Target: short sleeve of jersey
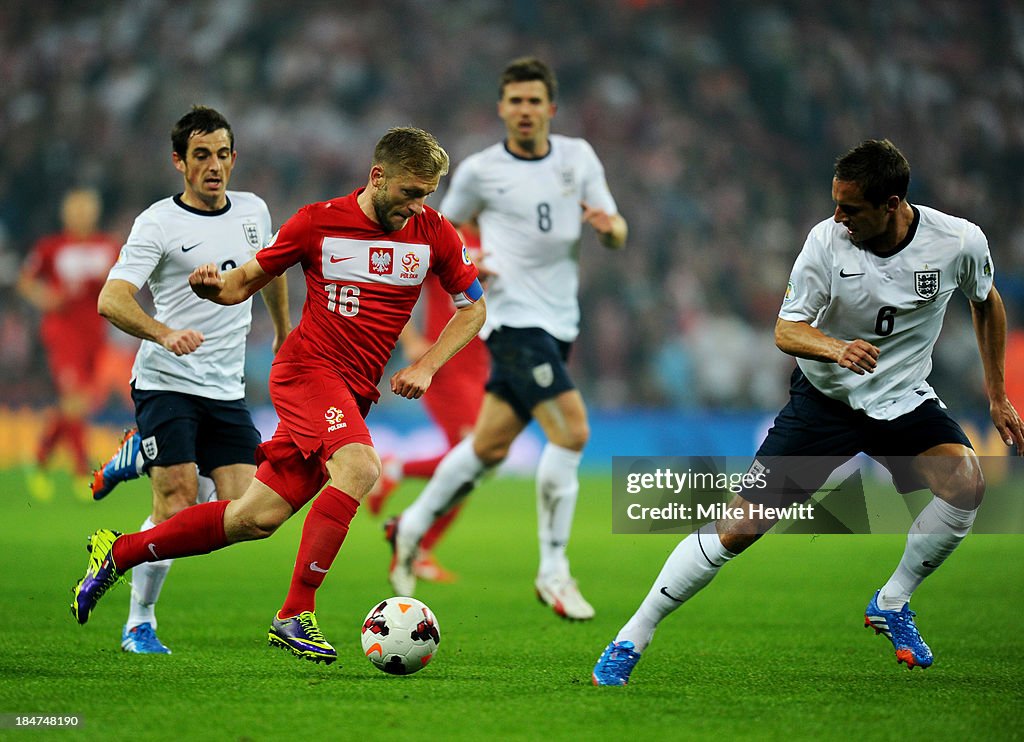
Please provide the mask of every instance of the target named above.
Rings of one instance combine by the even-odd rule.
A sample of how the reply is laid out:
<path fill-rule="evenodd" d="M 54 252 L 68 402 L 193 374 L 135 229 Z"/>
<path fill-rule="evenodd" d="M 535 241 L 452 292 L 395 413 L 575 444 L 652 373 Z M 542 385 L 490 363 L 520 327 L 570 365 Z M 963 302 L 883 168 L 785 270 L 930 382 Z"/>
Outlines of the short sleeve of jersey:
<path fill-rule="evenodd" d="M 262 242 L 258 249 L 264 248 L 270 241 L 273 237 L 272 226 L 272 221 L 269 209 L 264 200 L 253 194 L 260 207 L 260 234 L 264 236 Z"/>
<path fill-rule="evenodd" d="M 779 315 L 782 320 L 813 323 L 828 302 L 831 290 L 831 261 L 824 240 L 827 230 L 827 222 L 823 222 L 809 233 L 804 245 L 793 266 Z"/>
<path fill-rule="evenodd" d="M 484 204 L 480 198 L 475 171 L 478 158 L 471 156 L 456 169 L 450 180 L 448 191 L 443 199 L 439 210 L 449 218 L 453 223 L 458 224 L 471 220 L 482 210 Z"/>
<path fill-rule="evenodd" d="M 969 222 L 964 235 L 964 246 L 959 274 L 957 278 L 958 286 L 968 299 L 977 302 L 984 301 L 988 296 L 993 285 L 994 269 L 987 239 L 981 229 Z"/>
<path fill-rule="evenodd" d="M 584 140 L 578 140 L 581 147 L 585 153 L 586 171 L 583 182 L 582 199 L 591 206 L 613 214 L 618 212 L 616 203 L 608 186 L 603 166 L 590 144 Z"/>
<path fill-rule="evenodd" d="M 163 231 L 158 222 L 145 213 L 136 218 L 128 238 L 121 250 L 116 262 L 108 274 L 108 279 L 124 280 L 140 288 L 145 285 L 164 254 L 164 238 Z"/>
<path fill-rule="evenodd" d="M 292 265 L 305 262 L 309 252 L 309 242 L 312 237 L 312 225 L 307 205 L 286 221 L 265 247 L 257 253 L 256 258 L 263 271 L 275 275 L 281 275 Z"/>
<path fill-rule="evenodd" d="M 445 291 L 452 295 L 456 295 L 465 291 L 477 277 L 477 269 L 469 257 L 468 251 L 464 246 L 460 236 L 450 222 L 439 214 L 434 214 L 440 221 L 437 242 L 435 246 L 433 269 Z"/>

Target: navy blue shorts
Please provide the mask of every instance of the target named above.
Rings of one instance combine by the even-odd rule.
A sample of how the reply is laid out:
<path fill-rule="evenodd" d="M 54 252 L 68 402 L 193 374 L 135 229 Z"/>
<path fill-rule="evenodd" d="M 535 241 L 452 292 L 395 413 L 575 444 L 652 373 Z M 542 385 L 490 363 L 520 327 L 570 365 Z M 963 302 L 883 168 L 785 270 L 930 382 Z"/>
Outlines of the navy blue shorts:
<path fill-rule="evenodd" d="M 904 493 L 924 488 L 926 483 L 912 470 L 911 463 L 914 457 L 937 445 L 953 443 L 973 448 L 962 428 L 935 399 L 927 400 L 915 409 L 893 420 L 877 420 L 825 395 L 814 387 L 797 367 L 791 377 L 790 400 L 778 415 L 755 457 L 761 466 L 774 470 L 773 479 L 783 476 L 788 477 L 787 485 L 778 485 L 792 494 L 802 490 L 809 496 L 815 492 L 835 469 L 857 454 L 864 453 L 879 461 L 889 470 L 899 492 Z"/>
<path fill-rule="evenodd" d="M 198 464 L 200 473 L 207 477 L 217 467 L 235 464 L 255 464 L 255 449 L 262 441 L 243 400 L 221 401 L 178 392 L 139 390 L 132 386 L 132 396 L 136 411 L 136 420 L 142 441 L 143 467 L 146 471 L 152 466 L 163 467 L 190 462 Z"/>
<path fill-rule="evenodd" d="M 485 388 L 511 405 L 518 416 L 525 421 L 531 420 L 533 409 L 539 404 L 575 387 L 568 373 L 566 366 L 572 343 L 558 340 L 542 329 L 501 327 L 492 332 L 485 341 L 492 359 L 491 374 Z"/>

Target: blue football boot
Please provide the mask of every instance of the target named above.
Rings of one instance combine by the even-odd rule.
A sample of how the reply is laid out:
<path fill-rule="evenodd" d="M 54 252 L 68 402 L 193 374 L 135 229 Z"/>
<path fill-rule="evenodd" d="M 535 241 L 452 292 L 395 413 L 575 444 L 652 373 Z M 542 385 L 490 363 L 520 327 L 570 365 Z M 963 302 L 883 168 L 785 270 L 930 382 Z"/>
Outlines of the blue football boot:
<path fill-rule="evenodd" d="M 600 657 L 593 670 L 592 677 L 593 684 L 597 686 L 621 686 L 627 684 L 631 673 L 642 655 L 634 651 L 635 645 L 632 641 L 613 642 L 609 644 Z"/>
<path fill-rule="evenodd" d="M 910 670 L 916 666 L 927 668 L 934 662 L 931 650 L 921 637 L 913 619 L 916 614 L 909 609 L 909 604 L 904 605 L 900 611 L 882 610 L 877 603 L 880 591 L 876 591 L 866 609 L 864 624 L 866 628 L 873 628 L 876 634 L 884 634 L 894 645 L 897 663 L 905 663 Z"/>
<path fill-rule="evenodd" d="M 171 650 L 159 640 L 152 625 L 147 621 L 129 629 L 127 625 L 123 629 L 121 645 L 122 651 L 130 653 L 147 654 L 171 654 Z"/>
<path fill-rule="evenodd" d="M 141 475 L 139 464 L 141 441 L 141 436 L 136 428 L 126 429 L 118 449 L 108 461 L 100 469 L 93 471 L 93 480 L 90 486 L 94 500 L 99 501 L 108 495 L 116 485 L 122 482 L 137 478 Z"/>

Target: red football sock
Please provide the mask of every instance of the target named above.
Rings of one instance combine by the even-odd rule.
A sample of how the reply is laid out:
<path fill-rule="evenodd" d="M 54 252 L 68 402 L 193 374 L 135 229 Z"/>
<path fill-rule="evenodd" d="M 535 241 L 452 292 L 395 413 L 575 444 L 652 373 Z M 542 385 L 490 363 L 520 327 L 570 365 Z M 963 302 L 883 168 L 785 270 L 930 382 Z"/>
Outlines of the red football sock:
<path fill-rule="evenodd" d="M 464 505 L 460 503 L 443 515 L 437 518 L 422 538 L 419 546 L 422 551 L 430 551 L 451 525 L 453 521 Z"/>
<path fill-rule="evenodd" d="M 349 525 L 359 506 L 359 502 L 347 494 L 332 486 L 328 486 L 314 501 L 305 519 L 289 591 L 278 617 L 283 618 L 295 616 L 305 611 L 315 611 L 315 592 L 320 586 L 347 536 Z"/>
<path fill-rule="evenodd" d="M 84 420 L 80 419 L 65 418 L 64 428 L 67 440 L 72 452 L 75 463 L 75 474 L 84 475 L 90 473 L 90 464 L 86 446 L 86 428 Z"/>
<path fill-rule="evenodd" d="M 185 508 L 171 518 L 148 530 L 125 535 L 115 541 L 111 552 L 114 563 L 119 571 L 123 572 L 141 563 L 208 553 L 228 545 L 224 527 L 224 515 L 230 501 L 215 501 Z"/>
<path fill-rule="evenodd" d="M 443 455 L 432 458 L 413 461 L 403 463 L 402 469 L 404 477 L 410 477 L 426 479 L 430 479 L 434 473 L 443 456 Z"/>
<path fill-rule="evenodd" d="M 40 440 L 36 455 L 38 466 L 43 467 L 51 456 L 56 445 L 65 434 L 66 426 L 65 418 L 61 414 L 57 413 L 50 418 L 46 425 L 44 432 Z"/>

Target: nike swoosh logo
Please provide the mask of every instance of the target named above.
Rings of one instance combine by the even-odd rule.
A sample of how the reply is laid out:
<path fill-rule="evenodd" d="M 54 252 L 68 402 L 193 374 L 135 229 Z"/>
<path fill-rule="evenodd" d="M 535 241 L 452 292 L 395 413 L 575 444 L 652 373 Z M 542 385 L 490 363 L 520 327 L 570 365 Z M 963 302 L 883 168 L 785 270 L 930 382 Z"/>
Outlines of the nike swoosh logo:
<path fill-rule="evenodd" d="M 203 243 L 196 243 L 188 247 L 182 246 L 181 249 L 183 253 L 187 253 L 189 251 L 202 244 Z"/>
<path fill-rule="evenodd" d="M 922 562 L 922 566 L 923 566 L 930 569 L 936 569 L 939 565 L 934 564 L 927 560 L 926 560 Z"/>
<path fill-rule="evenodd" d="M 342 262 L 348 260 L 354 259 L 354 256 L 346 257 L 337 257 L 331 254 L 330 259 L 330 263 L 337 263 Z"/>
<path fill-rule="evenodd" d="M 152 542 L 146 545 L 156 561 L 161 559 L 157 553 L 155 545 Z"/>
<path fill-rule="evenodd" d="M 662 587 L 660 590 L 660 593 L 674 602 L 681 603 L 685 602 L 683 599 L 679 599 L 672 595 L 668 592 L 666 587 Z"/>
<path fill-rule="evenodd" d="M 310 563 L 309 568 L 313 571 L 320 573 L 327 574 L 328 570 L 319 567 L 316 561 Z"/>
<path fill-rule="evenodd" d="M 853 273 L 845 273 L 845 269 L 841 269 L 839 276 L 842 278 L 856 277 L 865 275 L 865 272 Z"/>

